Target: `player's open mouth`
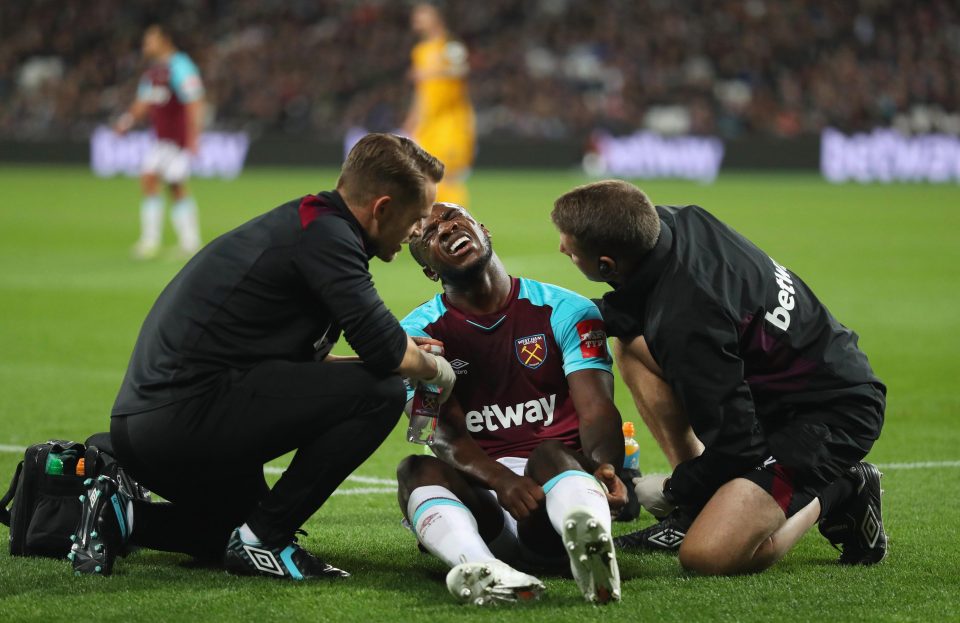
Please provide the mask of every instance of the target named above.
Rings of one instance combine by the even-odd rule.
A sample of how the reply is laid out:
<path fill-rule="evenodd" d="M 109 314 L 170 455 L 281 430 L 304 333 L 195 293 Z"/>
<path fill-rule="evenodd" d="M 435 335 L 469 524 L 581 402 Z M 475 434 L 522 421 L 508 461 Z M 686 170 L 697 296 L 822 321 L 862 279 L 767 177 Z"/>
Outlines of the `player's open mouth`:
<path fill-rule="evenodd" d="M 451 241 L 446 245 L 446 249 L 447 254 L 453 257 L 458 257 L 467 253 L 472 247 L 472 240 L 467 234 L 458 234 L 451 237 Z"/>

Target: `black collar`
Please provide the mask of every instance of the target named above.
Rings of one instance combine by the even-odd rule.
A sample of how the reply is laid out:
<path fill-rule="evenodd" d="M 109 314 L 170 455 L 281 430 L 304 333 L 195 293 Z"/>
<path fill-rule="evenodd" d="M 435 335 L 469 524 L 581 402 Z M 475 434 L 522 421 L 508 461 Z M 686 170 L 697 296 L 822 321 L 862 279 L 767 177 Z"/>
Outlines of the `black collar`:
<path fill-rule="evenodd" d="M 637 322 L 642 322 L 642 316 L 645 311 L 647 298 L 663 275 L 665 267 L 669 261 L 673 245 L 674 235 L 669 225 L 661 218 L 660 234 L 654 248 L 642 257 L 636 271 L 625 281 L 621 283 L 609 283 L 615 289 L 603 296 L 605 308 L 612 308 L 620 312 L 626 312 L 641 315 L 633 319 Z"/>
<path fill-rule="evenodd" d="M 318 193 L 318 196 L 339 212 L 347 222 L 351 224 L 360 235 L 368 260 L 376 256 L 378 248 L 375 242 L 369 238 L 365 230 L 348 207 L 340 193 L 335 190 Z"/>

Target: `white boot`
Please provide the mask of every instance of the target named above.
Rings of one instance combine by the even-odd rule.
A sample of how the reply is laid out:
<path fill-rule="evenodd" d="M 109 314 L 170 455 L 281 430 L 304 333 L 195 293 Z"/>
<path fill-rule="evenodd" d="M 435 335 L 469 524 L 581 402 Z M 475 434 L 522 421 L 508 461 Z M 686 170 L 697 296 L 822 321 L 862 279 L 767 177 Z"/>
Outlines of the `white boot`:
<path fill-rule="evenodd" d="M 596 518 L 587 509 L 572 509 L 563 520 L 563 539 L 570 561 L 572 574 L 586 600 L 595 603 L 602 604 L 620 600 L 621 595 L 619 570 L 611 536 L 600 520 Z"/>
<path fill-rule="evenodd" d="M 451 569 L 446 578 L 447 587 L 451 594 L 459 601 L 479 606 L 494 605 L 499 602 L 532 601 L 538 599 L 545 589 L 541 581 L 535 577 L 518 571 L 498 560 L 483 562 L 462 563 Z"/>

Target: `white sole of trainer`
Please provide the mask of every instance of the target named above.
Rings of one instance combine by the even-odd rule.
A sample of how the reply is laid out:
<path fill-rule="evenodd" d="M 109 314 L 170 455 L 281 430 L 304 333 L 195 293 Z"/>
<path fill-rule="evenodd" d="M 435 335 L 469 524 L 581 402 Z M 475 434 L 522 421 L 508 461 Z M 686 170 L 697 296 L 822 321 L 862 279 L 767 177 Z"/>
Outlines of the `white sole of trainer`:
<path fill-rule="evenodd" d="M 503 563 L 475 563 L 463 563 L 451 569 L 446 578 L 446 583 L 449 591 L 458 601 L 479 606 L 495 605 L 499 603 L 509 603 L 533 601 L 538 599 L 545 589 L 544 585 L 536 578 L 512 569 Z"/>
<path fill-rule="evenodd" d="M 585 599 L 593 603 L 602 604 L 621 600 L 620 577 L 612 537 L 599 521 L 589 511 L 576 509 L 569 512 L 563 521 L 563 541 L 570 559 L 571 571 Z"/>

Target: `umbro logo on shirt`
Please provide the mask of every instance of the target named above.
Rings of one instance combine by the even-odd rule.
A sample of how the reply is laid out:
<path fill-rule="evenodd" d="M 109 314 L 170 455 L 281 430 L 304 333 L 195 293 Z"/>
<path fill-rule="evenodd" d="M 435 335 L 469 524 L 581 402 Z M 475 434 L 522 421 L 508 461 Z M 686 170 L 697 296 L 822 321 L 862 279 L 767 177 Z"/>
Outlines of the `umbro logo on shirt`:
<path fill-rule="evenodd" d="M 468 370 L 465 370 L 469 363 L 458 358 L 450 361 L 449 362 L 451 366 L 454 370 L 457 375 L 467 374 Z"/>

